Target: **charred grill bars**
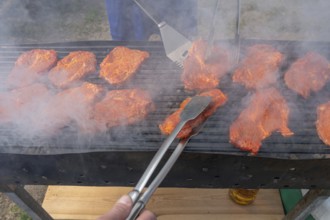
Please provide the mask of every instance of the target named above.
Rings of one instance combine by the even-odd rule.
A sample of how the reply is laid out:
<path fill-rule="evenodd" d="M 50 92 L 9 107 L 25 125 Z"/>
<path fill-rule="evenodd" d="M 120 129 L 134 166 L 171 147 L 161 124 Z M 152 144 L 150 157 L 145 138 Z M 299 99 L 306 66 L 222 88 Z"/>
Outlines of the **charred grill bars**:
<path fill-rule="evenodd" d="M 161 43 L 155 42 L 90 42 L 79 42 L 9 46 L 0 46 L 0 73 L 1 81 L 6 77 L 16 59 L 21 52 L 37 48 L 52 49 L 57 50 L 60 59 L 74 50 L 87 50 L 96 54 L 98 65 L 109 51 L 116 46 L 121 45 L 150 52 L 150 57 L 142 66 L 134 78 L 122 87 L 127 88 L 138 87 L 153 91 L 156 111 L 148 116 L 146 120 L 138 124 L 124 128 L 116 128 L 105 135 L 88 138 L 82 137 L 72 128 L 66 128 L 58 135 L 46 140 L 37 138 L 32 140 L 17 136 L 12 128 L 1 126 L 0 131 L 0 148 L 2 183 L 45 184 L 128 185 L 133 185 L 143 170 L 143 165 L 157 149 L 164 137 L 159 132 L 158 125 L 166 116 L 174 111 L 185 98 L 192 94 L 185 91 L 180 80 L 181 70 L 166 57 Z M 327 159 L 330 153 L 330 148 L 323 144 L 317 135 L 315 127 L 316 115 L 316 106 L 321 103 L 327 101 L 326 92 L 330 89 L 330 85 L 326 86 L 319 94 L 315 94 L 308 100 L 304 100 L 285 87 L 283 80 L 283 74 L 288 67 L 298 56 L 311 49 L 315 50 L 329 58 L 330 54 L 330 45 L 326 43 L 314 42 L 308 43 L 280 41 L 266 41 L 246 40 L 242 42 L 242 53 L 244 53 L 244 47 L 258 43 L 265 43 L 272 44 L 282 52 L 286 57 L 280 72 L 279 85 L 282 94 L 287 100 L 291 109 L 289 125 L 296 135 L 286 138 L 276 134 L 264 141 L 257 157 L 247 156 L 247 153 L 234 148 L 229 142 L 229 126 L 242 110 L 242 101 L 248 92 L 242 87 L 231 82 L 230 73 L 221 80 L 219 88 L 228 96 L 228 103 L 219 109 L 207 122 L 202 132 L 190 141 L 182 158 L 164 183 L 169 186 L 230 187 L 236 187 L 241 186 L 263 188 L 296 187 L 321 187 L 326 188 L 329 181 L 321 181 L 330 166 Z M 101 84 L 110 89 L 116 89 L 107 84 L 96 75 L 87 77 L 87 81 Z M 309 166 L 302 162 L 301 159 L 308 159 Z M 260 170 L 259 162 L 268 169 Z M 320 173 L 314 173 L 317 166 Z M 74 160 L 77 166 L 71 166 Z"/>

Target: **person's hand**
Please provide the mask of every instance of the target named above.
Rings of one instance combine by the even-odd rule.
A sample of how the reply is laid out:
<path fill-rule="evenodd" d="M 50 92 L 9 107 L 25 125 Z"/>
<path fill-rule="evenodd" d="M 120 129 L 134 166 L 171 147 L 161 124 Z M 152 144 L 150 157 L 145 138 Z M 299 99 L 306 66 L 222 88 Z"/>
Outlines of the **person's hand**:
<path fill-rule="evenodd" d="M 102 216 L 97 219 L 100 220 L 125 220 L 128 216 L 132 207 L 132 202 L 131 198 L 127 195 L 124 195 L 118 200 L 111 210 Z M 151 212 L 148 210 L 143 210 L 140 214 L 137 220 L 156 220 L 156 216 Z"/>

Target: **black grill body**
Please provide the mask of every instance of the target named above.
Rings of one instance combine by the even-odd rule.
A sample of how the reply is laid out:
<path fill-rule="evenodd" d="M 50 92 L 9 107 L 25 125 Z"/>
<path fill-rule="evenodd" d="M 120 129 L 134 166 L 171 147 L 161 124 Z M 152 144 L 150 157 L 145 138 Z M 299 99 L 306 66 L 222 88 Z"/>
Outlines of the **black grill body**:
<path fill-rule="evenodd" d="M 141 67 L 132 80 L 119 87 L 110 86 L 95 73 L 84 80 L 102 85 L 109 90 L 125 88 L 142 88 L 151 92 L 157 110 L 150 114 L 144 121 L 131 126 L 118 127 L 104 134 L 87 137 L 80 134 L 71 126 L 66 127 L 58 134 L 50 138 L 35 137 L 31 139 L 16 133 L 14 128 L 7 126 L 0 126 L 0 183 L 45 184 L 125 185 L 132 185 L 138 179 L 165 137 L 160 134 L 158 126 L 169 114 L 173 112 L 186 97 L 195 94 L 184 89 L 180 80 L 181 70 L 165 56 L 161 42 L 126 42 L 104 41 L 90 41 L 86 42 L 76 42 L 28 45 L 0 45 L 0 79 L 3 83 L 21 52 L 37 48 L 52 49 L 56 50 L 60 59 L 75 50 L 86 50 L 94 52 L 99 63 L 115 46 L 121 45 L 150 52 L 150 57 Z M 316 107 L 320 104 L 330 100 L 329 85 L 306 100 L 294 93 L 285 86 L 283 76 L 291 63 L 306 52 L 312 50 L 330 58 L 330 44 L 321 42 L 266 41 L 256 40 L 243 40 L 241 57 L 244 57 L 244 50 L 247 46 L 259 43 L 272 44 L 286 56 L 280 70 L 277 87 L 288 102 L 291 109 L 289 123 L 289 128 L 296 134 L 291 137 L 283 137 L 277 132 L 264 141 L 258 155 L 253 156 L 234 147 L 229 142 L 229 127 L 244 107 L 243 103 L 252 93 L 244 88 L 231 82 L 231 71 L 222 79 L 219 87 L 228 97 L 228 102 L 209 118 L 201 133 L 189 142 L 184 153 L 164 182 L 163 186 L 208 187 L 238 187 L 275 188 L 290 187 L 311 188 L 315 187 L 326 188 L 330 183 L 326 179 L 330 170 L 328 160 L 330 149 L 319 139 L 315 129 Z M 230 42 L 219 42 L 230 47 Z"/>

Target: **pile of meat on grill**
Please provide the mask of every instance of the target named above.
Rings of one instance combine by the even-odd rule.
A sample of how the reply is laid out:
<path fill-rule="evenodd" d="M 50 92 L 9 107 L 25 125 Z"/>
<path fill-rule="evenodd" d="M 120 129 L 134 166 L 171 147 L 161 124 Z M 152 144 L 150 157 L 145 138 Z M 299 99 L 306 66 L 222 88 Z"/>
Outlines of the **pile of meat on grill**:
<path fill-rule="evenodd" d="M 73 123 L 82 132 L 104 132 L 111 127 L 135 123 L 144 119 L 148 113 L 154 110 L 154 105 L 149 93 L 140 88 L 121 89 L 120 85 L 126 82 L 137 72 L 139 67 L 149 56 L 148 52 L 130 49 L 125 47 L 116 47 L 105 57 L 100 67 L 100 77 L 105 78 L 109 83 L 118 85 L 118 89 L 108 91 L 100 85 L 94 84 L 84 80 L 87 75 L 97 75 L 97 61 L 95 55 L 88 51 L 73 51 L 58 61 L 56 50 L 50 50 L 36 49 L 22 53 L 18 58 L 12 70 L 9 74 L 6 82 L 8 90 L 0 94 L 0 123 L 6 123 L 19 124 L 24 123 L 32 125 L 29 129 L 33 134 L 53 135 L 68 124 Z"/>
<path fill-rule="evenodd" d="M 74 123 L 80 132 L 91 134 L 102 132 L 117 126 L 127 126 L 143 120 L 156 108 L 148 91 L 139 88 L 123 89 L 121 86 L 136 74 L 141 64 L 150 56 L 148 52 L 130 49 L 126 47 L 118 46 L 111 51 L 103 60 L 98 69 L 95 55 L 88 51 L 73 51 L 58 61 L 56 51 L 37 49 L 25 52 L 19 56 L 12 70 L 9 74 L 6 83 L 9 90 L 0 94 L 0 123 L 20 123 L 23 119 L 33 125 L 34 132 L 40 132 L 52 135 L 70 123 Z M 233 83 L 242 85 L 249 93 L 241 111 L 232 122 L 229 128 L 229 141 L 236 147 L 253 154 L 257 154 L 264 140 L 275 132 L 280 132 L 282 136 L 287 137 L 295 134 L 289 127 L 290 108 L 285 98 L 278 89 L 281 82 L 280 68 L 286 56 L 271 45 L 257 44 L 246 48 L 246 52 L 241 61 L 231 75 Z M 231 51 L 227 48 L 215 44 L 211 49 L 211 59 L 205 59 L 206 42 L 202 40 L 196 40 L 193 44 L 184 63 L 181 79 L 185 89 L 194 92 L 196 96 L 209 96 L 212 100 L 210 105 L 196 118 L 188 122 L 176 138 L 185 138 L 189 136 L 194 128 L 203 122 L 227 102 L 227 95 L 222 92 L 219 85 L 222 79 L 233 67 Z M 330 79 L 330 65 L 328 60 L 320 54 L 311 51 L 296 59 L 284 74 L 284 82 L 287 87 L 305 99 L 309 99 L 311 92 L 319 92 Z M 330 145 L 330 101 L 320 105 L 317 109 L 317 116 L 316 127 L 319 136 L 325 144 Z M 192 97 L 186 97 L 176 111 L 165 118 L 159 126 L 161 132 L 166 135 L 170 134 L 180 121 L 180 114 Z M 90 75 L 97 75 L 115 88 L 110 90 L 84 80 Z"/>
<path fill-rule="evenodd" d="M 287 102 L 278 89 L 279 85 L 279 69 L 284 58 L 283 54 L 270 45 L 254 45 L 247 48 L 246 55 L 239 64 L 238 68 L 234 72 L 232 77 L 234 82 L 244 85 L 252 94 L 248 102 L 243 110 L 232 124 L 230 128 L 230 142 L 235 146 L 243 150 L 247 150 L 255 154 L 259 151 L 263 140 L 268 137 L 274 132 L 279 132 L 285 137 L 295 134 L 289 129 L 288 124 L 290 109 Z M 318 53 L 311 51 L 305 54 L 290 65 L 288 69 L 284 74 L 284 82 L 289 89 L 307 99 L 311 92 L 316 92 L 322 89 L 328 81 L 330 76 L 330 65 L 327 59 Z M 329 132 L 330 124 L 329 120 L 330 114 L 330 106 L 328 102 L 318 107 L 317 114 L 318 118 L 316 124 L 318 134 L 325 144 L 330 145 L 330 137 Z"/>

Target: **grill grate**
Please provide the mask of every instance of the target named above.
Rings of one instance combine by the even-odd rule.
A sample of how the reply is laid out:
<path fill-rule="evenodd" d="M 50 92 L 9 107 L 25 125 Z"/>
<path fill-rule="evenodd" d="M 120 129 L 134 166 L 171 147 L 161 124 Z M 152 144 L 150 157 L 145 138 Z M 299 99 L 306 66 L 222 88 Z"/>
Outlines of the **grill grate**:
<path fill-rule="evenodd" d="M 0 127 L 0 153 L 37 154 L 53 154 L 76 153 L 99 151 L 153 151 L 157 150 L 164 138 L 159 132 L 158 125 L 167 115 L 173 112 L 186 97 L 193 94 L 184 90 L 180 80 L 181 70 L 166 57 L 161 42 L 137 42 L 89 41 L 87 42 L 77 42 L 10 46 L 6 45 L 0 46 L 0 81 L 4 82 L 15 61 L 21 52 L 36 48 L 53 49 L 57 51 L 59 58 L 66 56 L 69 52 L 77 50 L 87 50 L 95 53 L 99 65 L 102 60 L 115 46 L 123 45 L 133 49 L 139 49 L 149 51 L 151 56 L 141 67 L 138 72 L 132 80 L 119 88 L 133 88 L 137 87 L 149 90 L 154 98 L 157 110 L 149 115 L 145 121 L 131 126 L 115 128 L 103 135 L 97 135 L 93 137 L 82 136 L 76 132 L 73 127 L 64 128 L 58 135 L 49 139 L 37 138 L 25 138 L 14 132 L 14 127 Z M 317 105 L 330 99 L 327 93 L 330 89 L 329 85 L 317 94 L 313 94 L 307 101 L 301 98 L 285 87 L 283 80 L 283 73 L 298 56 L 308 50 L 312 49 L 330 58 L 330 43 L 314 42 L 304 43 L 300 42 L 245 40 L 241 45 L 246 46 L 257 43 L 265 43 L 272 44 L 286 55 L 286 60 L 282 66 L 280 73 L 279 86 L 282 94 L 287 100 L 291 108 L 289 127 L 296 135 L 285 138 L 276 133 L 264 141 L 258 155 L 264 157 L 287 158 L 323 158 L 330 154 L 330 148 L 324 145 L 316 133 L 315 125 Z M 219 87 L 229 98 L 225 106 L 221 107 L 206 123 L 202 132 L 191 140 L 186 149 L 187 152 L 206 153 L 217 153 L 241 155 L 248 154 L 235 148 L 229 143 L 229 126 L 242 110 L 242 101 L 249 92 L 242 87 L 231 83 L 229 72 L 221 82 Z M 119 89 L 109 85 L 95 75 L 87 77 L 86 81 L 101 84 L 110 89 Z"/>

